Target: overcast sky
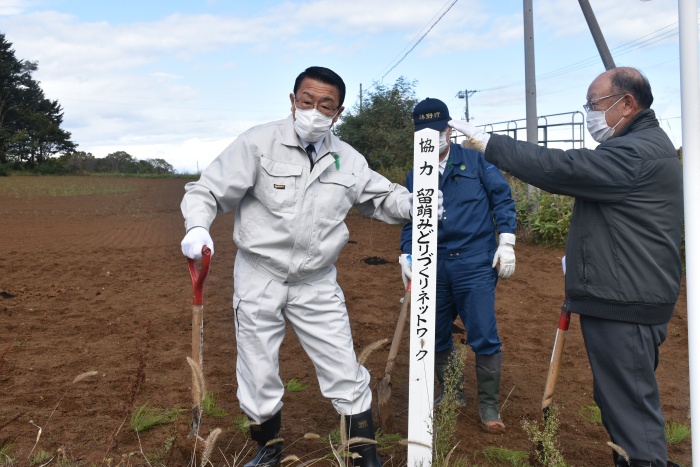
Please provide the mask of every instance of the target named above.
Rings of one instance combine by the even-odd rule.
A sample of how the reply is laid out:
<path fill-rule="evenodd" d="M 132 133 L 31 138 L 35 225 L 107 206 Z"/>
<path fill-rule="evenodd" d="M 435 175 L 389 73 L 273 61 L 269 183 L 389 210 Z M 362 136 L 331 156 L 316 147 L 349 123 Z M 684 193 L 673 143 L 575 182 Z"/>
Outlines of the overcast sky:
<path fill-rule="evenodd" d="M 348 90 L 345 105 L 350 110 L 357 104 L 361 84 L 365 92 L 378 82 L 391 87 L 400 76 L 416 82 L 417 98 L 436 97 L 446 102 L 454 119 L 465 117 L 465 100 L 457 97 L 459 91 L 476 91 L 469 99 L 469 114 L 475 125 L 525 118 L 523 1 L 510 0 L 321 0 L 309 1 L 149 0 L 112 2 L 89 0 L 0 0 L 0 30 L 13 45 L 17 58 L 39 62 L 35 75 L 49 99 L 58 100 L 64 110 L 64 129 L 70 132 L 79 149 L 101 158 L 120 149 L 139 159 L 163 158 L 181 172 L 200 171 L 240 133 L 253 125 L 284 118 L 290 113 L 289 94 L 298 73 L 311 64 L 330 67 L 344 78 Z M 676 0 L 589 0 L 617 65 L 641 68 L 651 82 L 655 98 L 653 107 L 676 147 L 681 145 L 678 17 Z M 538 116 L 581 111 L 589 83 L 604 69 L 577 0 L 533 0 Z"/>

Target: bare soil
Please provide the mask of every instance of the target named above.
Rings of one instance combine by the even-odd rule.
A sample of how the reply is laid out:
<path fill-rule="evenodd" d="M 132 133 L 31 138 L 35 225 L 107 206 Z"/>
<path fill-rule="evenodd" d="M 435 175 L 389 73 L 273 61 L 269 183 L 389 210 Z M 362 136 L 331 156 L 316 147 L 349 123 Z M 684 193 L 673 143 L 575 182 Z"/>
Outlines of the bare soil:
<path fill-rule="evenodd" d="M 73 465 L 188 465 L 192 443 L 186 439 L 190 419 L 191 373 L 185 358 L 191 354 L 192 291 L 187 266 L 179 245 L 184 232 L 179 206 L 185 179 L 102 179 L 125 193 L 60 196 L 56 194 L 6 189 L 16 178 L 0 179 L 0 448 L 12 443 L 9 453 L 17 465 L 28 465 L 38 451 L 55 456 L 53 466 L 64 456 Z M 534 448 L 522 427 L 522 420 L 541 420 L 541 400 L 563 295 L 562 250 L 521 243 L 516 246 L 517 268 L 514 277 L 498 283 L 497 313 L 504 354 L 501 401 L 507 430 L 503 435 L 484 434 L 478 427 L 473 355 L 469 351 L 465 370 L 468 404 L 458 416 L 456 453 L 466 456 L 474 465 L 489 465 L 482 451 L 490 446 L 529 452 Z M 232 271 L 235 249 L 231 239 L 233 214 L 219 216 L 211 228 L 216 250 L 205 286 L 204 371 L 208 387 L 227 414 L 224 418 L 204 417 L 202 432 L 206 434 L 218 426 L 223 429 L 212 459 L 214 465 L 242 465 L 254 448 L 235 423 L 241 414 L 236 397 L 235 361 L 236 347 L 232 314 Z M 400 228 L 357 216 L 347 219 L 351 239 L 338 261 L 339 281 L 345 293 L 357 352 L 380 338 L 392 339 L 403 289 L 398 262 Z M 581 417 L 580 410 L 593 404 L 591 375 L 576 316 L 572 317 L 555 398 L 560 411 L 559 446 L 569 464 L 579 466 L 612 465 L 605 428 Z M 281 435 L 285 440 L 285 452 L 307 461 L 331 453 L 327 436 L 339 427 L 339 418 L 329 401 L 321 396 L 311 363 L 290 331 L 281 350 L 281 377 L 286 381 L 296 378 L 309 385 L 306 390 L 285 394 Z M 684 290 L 662 349 L 658 375 L 666 420 L 690 425 L 686 304 Z M 406 333 L 392 377 L 393 414 L 389 433 L 407 436 L 408 381 L 408 341 Z M 175 422 L 136 435 L 129 427 L 129 418 L 136 407 L 146 404 L 153 407 L 187 409 Z M 385 369 L 389 343 L 370 354 L 366 365 L 372 374 L 374 390 Z M 406 464 L 406 447 L 393 441 L 379 450 L 386 465 L 399 466 Z M 669 447 L 670 459 L 690 466 L 691 448 L 689 439 Z M 94 178 L 65 177 L 59 183 L 96 183 Z M 46 183 L 44 178 L 26 177 L 22 185 Z M 98 373 L 73 383 L 76 377 L 90 370 Z M 321 440 L 303 439 L 309 432 L 321 435 Z"/>

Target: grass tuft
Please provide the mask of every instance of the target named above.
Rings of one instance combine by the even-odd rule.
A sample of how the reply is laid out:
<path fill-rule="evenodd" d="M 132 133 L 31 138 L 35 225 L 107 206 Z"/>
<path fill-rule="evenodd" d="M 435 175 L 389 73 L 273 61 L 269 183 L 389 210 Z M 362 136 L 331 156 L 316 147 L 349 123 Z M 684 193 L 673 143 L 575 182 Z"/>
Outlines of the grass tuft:
<path fill-rule="evenodd" d="M 9 465 L 12 465 L 14 461 L 14 458 L 12 458 L 12 451 L 14 444 L 10 441 L 5 441 L 0 448 L 0 462 L 5 462 Z"/>
<path fill-rule="evenodd" d="M 232 424 L 234 429 L 242 433 L 243 435 L 248 436 L 250 435 L 250 422 L 248 418 L 245 414 L 238 414 L 234 419 Z"/>
<path fill-rule="evenodd" d="M 35 466 L 39 465 L 44 464 L 50 461 L 53 457 L 51 453 L 43 450 L 41 450 L 34 455 L 33 455 L 29 462 L 29 466 Z"/>
<path fill-rule="evenodd" d="M 217 405 L 217 400 L 215 396 L 211 393 L 207 393 L 204 397 L 202 403 L 202 409 L 204 414 L 216 418 L 223 418 L 229 414 L 222 408 Z"/>
<path fill-rule="evenodd" d="M 285 383 L 285 389 L 291 392 L 301 392 L 308 388 L 309 384 L 303 382 L 296 378 L 293 378 Z"/>
<path fill-rule="evenodd" d="M 579 411 L 579 416 L 588 421 L 601 425 L 602 423 L 601 413 L 599 407 L 595 404 L 582 407 Z"/>
<path fill-rule="evenodd" d="M 158 425 L 173 423 L 179 414 L 186 412 L 186 409 L 166 409 L 153 407 L 149 407 L 146 405 L 142 405 L 135 410 L 131 417 L 130 424 L 131 431 L 140 432 L 146 431 Z"/>
<path fill-rule="evenodd" d="M 690 436 L 691 432 L 691 428 L 686 425 L 679 423 L 670 421 L 666 423 L 665 428 L 665 436 L 668 444 L 673 445 L 678 444 L 682 442 Z"/>
<path fill-rule="evenodd" d="M 483 449 L 482 454 L 491 465 L 521 467 L 526 467 L 530 465 L 528 461 L 528 453 L 521 451 L 515 451 L 499 447 L 489 446 Z"/>

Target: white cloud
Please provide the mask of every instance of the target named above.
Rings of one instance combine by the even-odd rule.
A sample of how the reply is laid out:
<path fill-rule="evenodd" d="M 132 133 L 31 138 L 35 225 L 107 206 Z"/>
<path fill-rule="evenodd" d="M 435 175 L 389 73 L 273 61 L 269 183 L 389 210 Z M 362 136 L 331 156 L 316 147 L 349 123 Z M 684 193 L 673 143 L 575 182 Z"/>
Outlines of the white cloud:
<path fill-rule="evenodd" d="M 0 0 L 0 16 L 8 16 L 15 15 L 19 14 L 23 12 L 25 8 L 33 2 L 29 2 L 21 0 Z"/>
<path fill-rule="evenodd" d="M 286 117 L 290 108 L 287 96 L 297 72 L 311 64 L 323 64 L 339 71 L 348 86 L 347 107 L 355 101 L 356 86 L 382 76 L 450 3 L 419 0 L 385 0 L 378 6 L 376 0 L 314 0 L 306 2 L 284 1 L 257 11 L 248 4 L 207 0 L 207 5 L 226 14 L 177 14 L 162 2 L 162 14 L 149 22 L 138 16 L 140 10 L 127 0 L 125 11 L 133 11 L 133 18 L 82 20 L 78 9 L 61 11 L 62 3 L 50 0 L 41 1 L 0 0 L 0 29 L 15 48 L 18 58 L 40 62 L 36 76 L 49 98 L 58 100 L 65 110 L 64 125 L 80 148 L 101 157 L 121 149 L 139 158 L 163 158 L 181 170 L 194 171 L 193 154 L 200 160 L 200 169 L 240 132 L 255 124 Z M 417 95 L 443 98 L 455 114 L 463 114 L 464 100 L 447 99 L 461 89 L 484 89 L 523 81 L 522 4 L 517 1 L 460 0 L 386 79 L 402 76 L 419 81 Z M 578 2 L 539 0 L 534 3 L 538 75 L 593 57 L 597 69 L 596 51 Z M 610 47 L 619 46 L 677 21 L 677 6 L 659 1 L 620 0 L 615 2 L 590 0 Z M 592 67 L 538 83 L 539 106 L 544 112 L 581 109 L 579 100 L 596 69 Z M 475 95 L 469 112 L 482 123 L 524 116 L 524 94 L 522 84 Z M 640 67 L 652 67 L 655 81 L 674 71 L 658 67 L 659 60 L 650 53 L 664 41 L 622 56 Z M 675 104 L 659 99 L 659 105 L 670 115 Z"/>

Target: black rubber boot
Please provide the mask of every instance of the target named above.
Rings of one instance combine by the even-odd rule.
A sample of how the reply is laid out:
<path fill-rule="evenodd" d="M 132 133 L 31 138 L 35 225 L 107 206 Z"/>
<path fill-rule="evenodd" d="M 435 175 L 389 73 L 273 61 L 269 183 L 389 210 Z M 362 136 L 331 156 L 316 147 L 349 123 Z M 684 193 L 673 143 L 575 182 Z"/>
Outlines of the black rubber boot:
<path fill-rule="evenodd" d="M 279 433 L 281 426 L 281 409 L 270 419 L 260 424 L 251 424 L 250 427 L 251 438 L 258 443 L 258 451 L 256 457 L 244 465 L 244 467 L 278 467 L 281 461 L 282 441 L 267 445 L 269 441 L 279 438 Z"/>
<path fill-rule="evenodd" d="M 375 435 L 372 414 L 372 410 L 370 409 L 359 414 L 345 416 L 346 430 L 348 440 L 352 438 L 363 438 L 371 440 L 375 440 Z M 382 463 L 376 451 L 376 445 L 373 443 L 366 443 L 358 442 L 350 445 L 349 452 L 359 454 L 361 457 L 352 460 L 352 467 L 381 467 Z"/>
<path fill-rule="evenodd" d="M 503 433 L 505 430 L 500 415 L 499 397 L 500 381 L 502 362 L 502 352 L 491 355 L 476 355 L 476 372 L 479 403 L 479 410 L 482 428 L 487 432 L 492 433 Z M 491 422 L 498 422 L 498 424 L 490 423 Z"/>
<path fill-rule="evenodd" d="M 435 358 L 435 374 L 441 387 L 441 394 L 434 399 L 434 405 L 438 405 L 443 400 L 445 393 L 445 373 L 449 364 L 451 356 L 458 351 L 452 346 L 450 349 L 436 353 Z M 455 398 L 458 406 L 466 406 L 466 396 L 464 392 L 464 377 L 463 371 L 455 387 Z"/>

